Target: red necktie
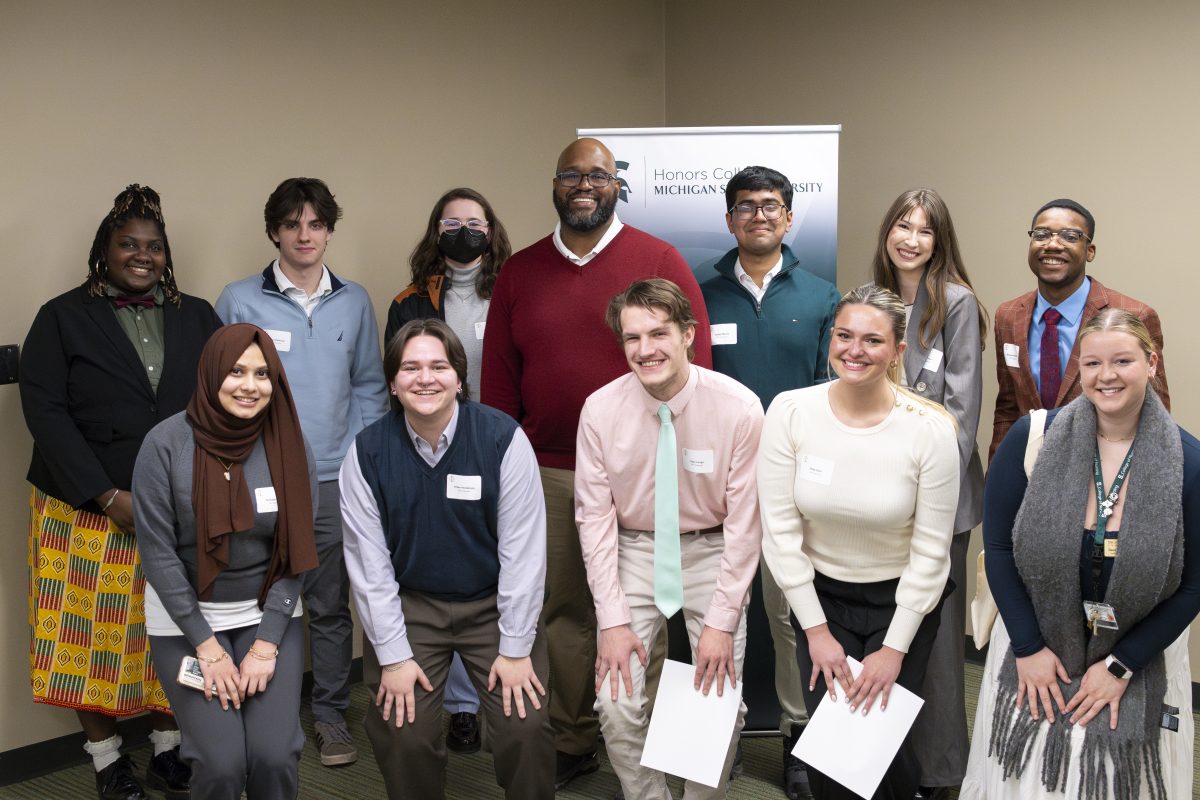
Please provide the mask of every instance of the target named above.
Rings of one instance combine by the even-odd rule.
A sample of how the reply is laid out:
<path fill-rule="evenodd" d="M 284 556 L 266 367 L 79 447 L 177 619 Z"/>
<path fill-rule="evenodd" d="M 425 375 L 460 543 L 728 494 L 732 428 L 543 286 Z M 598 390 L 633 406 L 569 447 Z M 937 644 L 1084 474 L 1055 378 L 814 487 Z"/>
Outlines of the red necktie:
<path fill-rule="evenodd" d="M 117 309 L 121 309 L 131 305 L 149 308 L 153 308 L 155 304 L 153 295 L 134 296 L 128 295 L 119 295 L 111 299 Z"/>
<path fill-rule="evenodd" d="M 1063 315 L 1054 308 L 1048 308 L 1043 315 L 1045 326 L 1041 339 L 1040 380 L 1040 397 L 1043 409 L 1055 409 L 1062 378 L 1062 371 L 1059 348 L 1057 325 Z"/>

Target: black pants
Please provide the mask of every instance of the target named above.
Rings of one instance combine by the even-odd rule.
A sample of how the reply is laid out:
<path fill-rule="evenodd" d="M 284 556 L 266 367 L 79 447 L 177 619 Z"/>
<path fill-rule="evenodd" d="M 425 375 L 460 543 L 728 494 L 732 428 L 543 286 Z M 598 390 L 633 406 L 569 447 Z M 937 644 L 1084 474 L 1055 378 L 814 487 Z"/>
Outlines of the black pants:
<path fill-rule="evenodd" d="M 831 633 L 849 656 L 861 662 L 868 655 L 880 649 L 896 609 L 895 596 L 898 579 L 872 583 L 850 583 L 836 580 L 816 573 L 814 584 Z M 915 693 L 920 693 L 926 667 L 937 631 L 942 601 L 925 616 L 904 658 L 896 683 Z M 911 800 L 919 786 L 920 772 L 911 744 L 906 738 L 886 772 L 872 800 Z M 819 675 L 813 691 L 809 691 L 808 683 L 813 667 L 806 636 L 793 615 L 792 622 L 797 634 L 797 659 L 801 672 L 805 704 L 811 715 L 820 703 L 828 699 L 824 677 Z M 808 768 L 811 786 L 815 800 L 858 800 L 858 795 L 814 769 Z"/>

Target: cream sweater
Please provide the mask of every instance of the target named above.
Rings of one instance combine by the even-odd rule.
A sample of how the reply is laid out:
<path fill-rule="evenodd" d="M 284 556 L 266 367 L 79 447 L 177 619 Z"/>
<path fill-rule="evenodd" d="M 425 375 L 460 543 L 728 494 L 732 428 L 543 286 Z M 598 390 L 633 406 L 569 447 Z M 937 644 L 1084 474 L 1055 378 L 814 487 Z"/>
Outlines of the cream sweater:
<path fill-rule="evenodd" d="M 829 406 L 829 383 L 779 394 L 767 412 L 759 450 L 758 481 L 763 528 L 763 554 L 767 564 L 804 629 L 826 622 L 813 582 L 814 571 L 843 582 L 866 583 L 899 578 L 895 613 L 883 643 L 906 653 L 922 619 L 938 603 L 948 575 L 950 547 L 959 487 L 958 449 L 952 423 L 947 417 L 901 395 L 887 419 L 872 428 L 851 428 L 838 420 Z"/>

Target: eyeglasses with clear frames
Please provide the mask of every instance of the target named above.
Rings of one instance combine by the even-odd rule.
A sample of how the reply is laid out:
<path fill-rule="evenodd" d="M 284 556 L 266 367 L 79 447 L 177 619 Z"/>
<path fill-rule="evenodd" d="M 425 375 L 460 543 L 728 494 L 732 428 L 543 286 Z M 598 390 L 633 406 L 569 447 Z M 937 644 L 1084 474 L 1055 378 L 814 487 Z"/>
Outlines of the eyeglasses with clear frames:
<path fill-rule="evenodd" d="M 766 220 L 778 220 L 787 209 L 784 205 L 777 203 L 756 204 L 745 202 L 736 204 L 729 209 L 729 213 L 740 219 L 746 220 L 754 218 L 760 209 Z"/>
<path fill-rule="evenodd" d="M 487 221 L 475 218 L 471 218 L 465 222 L 452 218 L 440 220 L 439 224 L 445 232 L 453 232 L 457 231 L 464 226 L 473 231 L 478 232 L 486 231 L 489 225 Z"/>
<path fill-rule="evenodd" d="M 1064 244 L 1073 244 L 1077 243 L 1081 240 L 1086 240 L 1090 241 L 1090 237 L 1082 231 L 1077 229 L 1067 228 L 1057 231 L 1042 227 L 1031 229 L 1027 233 L 1034 242 L 1045 243 L 1056 237 Z"/>
<path fill-rule="evenodd" d="M 617 180 L 617 176 L 602 171 L 591 172 L 586 174 L 571 170 L 555 173 L 555 179 L 562 185 L 569 188 L 579 186 L 585 177 L 593 188 L 605 188 L 613 181 Z"/>

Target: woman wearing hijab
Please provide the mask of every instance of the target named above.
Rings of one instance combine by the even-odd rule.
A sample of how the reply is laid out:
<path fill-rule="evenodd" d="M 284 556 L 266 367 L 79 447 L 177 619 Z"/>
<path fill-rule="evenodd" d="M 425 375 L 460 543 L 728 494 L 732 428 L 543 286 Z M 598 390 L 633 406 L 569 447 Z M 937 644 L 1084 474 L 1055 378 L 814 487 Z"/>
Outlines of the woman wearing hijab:
<path fill-rule="evenodd" d="M 155 427 L 145 439 L 133 476 L 139 547 L 147 580 L 146 617 L 151 649 L 162 673 L 172 678 L 164 684 L 183 733 L 182 757 L 193 768 L 192 795 L 195 800 L 237 800 L 244 790 L 251 800 L 293 800 L 298 794 L 298 764 L 304 740 L 299 721 L 300 689 L 304 666 L 299 574 L 317 565 L 313 535 L 315 464 L 300 429 L 291 391 L 272 340 L 261 328 L 239 323 L 215 332 L 201 355 L 195 392 L 186 409 Z M 183 660 L 194 656 L 203 677 L 202 691 L 174 681 Z"/>
<path fill-rule="evenodd" d="M 34 701 L 74 709 L 85 734 L 101 800 L 142 800 L 146 796 L 128 756 L 121 756 L 115 718 L 150 711 L 154 752 L 146 771 L 147 783 L 174 800 L 188 798 L 188 770 L 178 756 L 179 734 L 143 637 L 143 579 L 137 554 L 130 482 L 139 447 L 150 428 L 184 408 L 195 387 L 196 364 L 205 341 L 222 324 L 207 301 L 178 292 L 159 194 L 134 183 L 119 194 L 95 233 L 85 283 L 47 302 L 37 313 L 22 349 L 20 391 L 25 421 L 32 435 L 29 560 L 30 568 L 31 678 Z"/>
<path fill-rule="evenodd" d="M 1109 308 L 1087 321 L 1077 337 L 1082 397 L 1047 414 L 1040 451 L 1029 445 L 1042 435 L 1042 424 L 1026 415 L 1009 430 L 990 465 L 984 502 L 984 539 L 988 581 L 1000 613 L 993 629 L 979 700 L 968 770 L 960 796 L 974 800 L 1011 798 L 1154 799 L 1191 797 L 1193 728 L 1187 628 L 1200 610 L 1200 442 L 1173 421 L 1153 388 L 1160 359 L 1146 325 L 1126 311 Z"/>

